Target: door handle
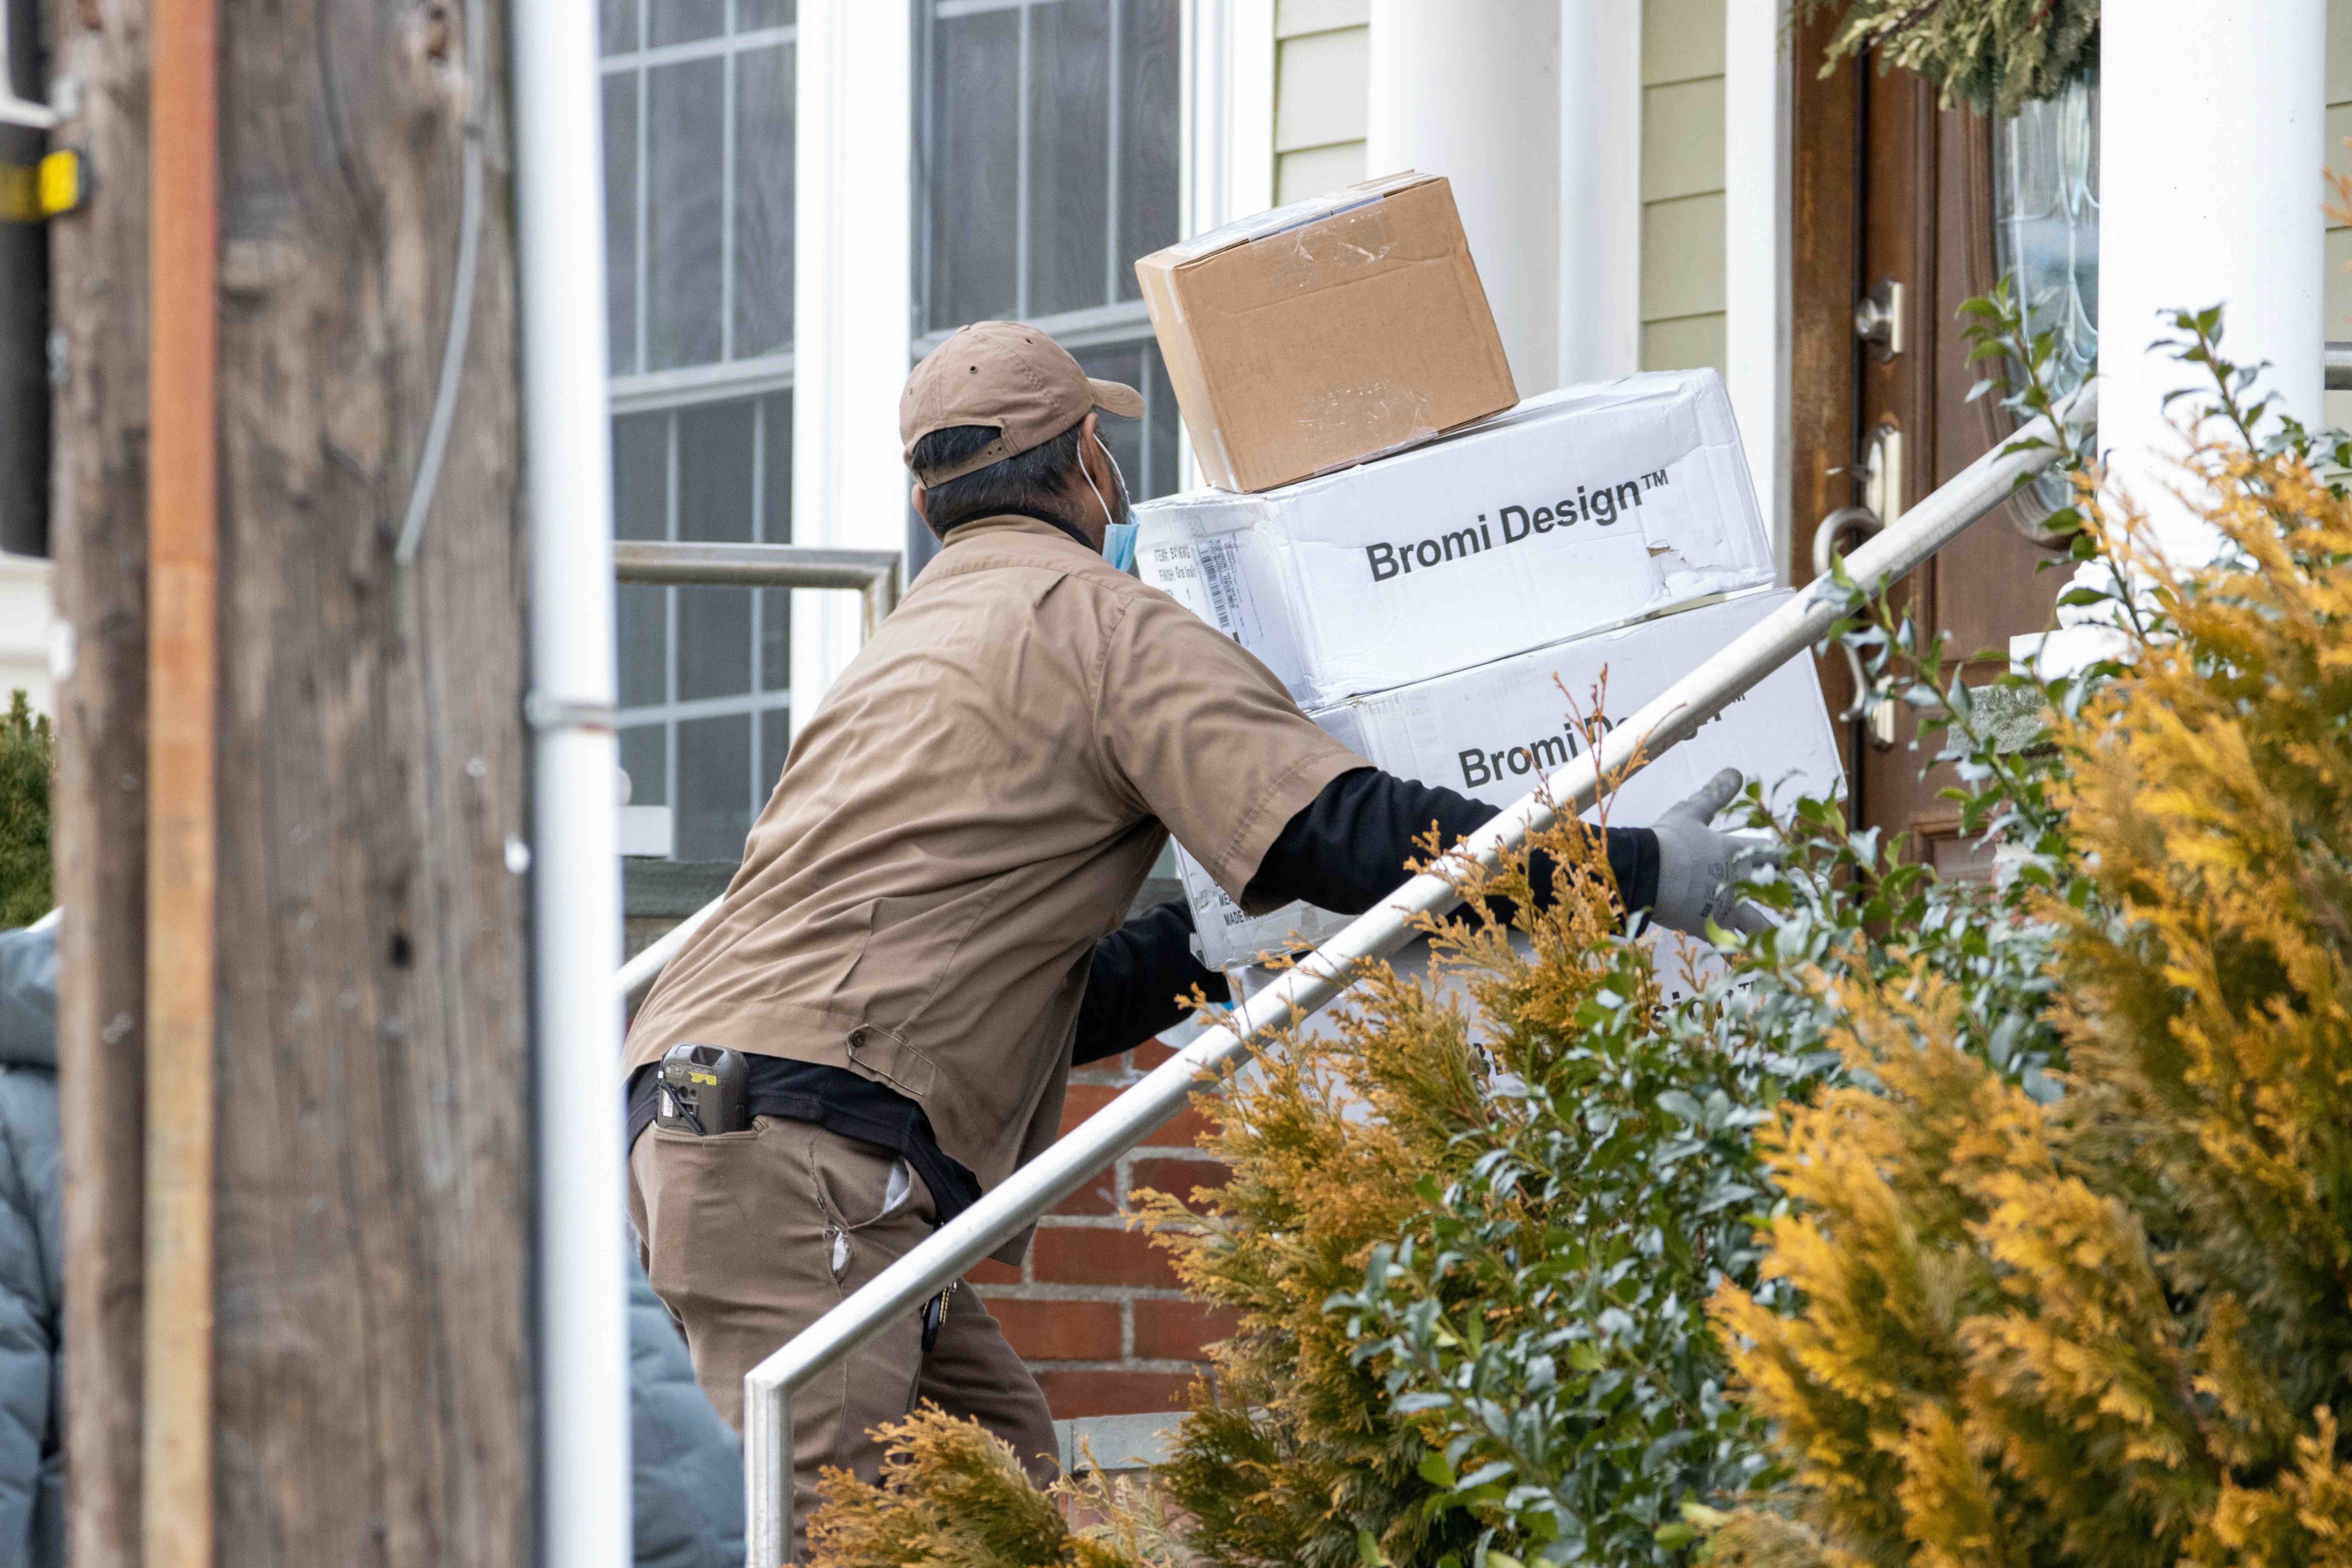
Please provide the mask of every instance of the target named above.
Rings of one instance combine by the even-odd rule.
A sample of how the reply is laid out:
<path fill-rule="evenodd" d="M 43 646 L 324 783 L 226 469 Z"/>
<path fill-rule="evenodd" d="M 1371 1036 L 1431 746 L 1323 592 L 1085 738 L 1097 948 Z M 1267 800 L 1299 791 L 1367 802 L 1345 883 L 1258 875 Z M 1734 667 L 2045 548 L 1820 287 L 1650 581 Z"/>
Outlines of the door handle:
<path fill-rule="evenodd" d="M 1895 742 L 1895 704 L 1890 697 L 1871 698 L 1871 685 L 1857 651 L 1851 645 L 1840 644 L 1850 668 L 1854 696 L 1846 710 L 1835 716 L 1840 722 L 1866 721 L 1865 728 L 1874 748 L 1883 751 L 1891 749 Z M 1856 533 L 1858 542 L 1882 531 L 1879 514 L 1869 506 L 1855 505 L 1836 509 L 1822 520 L 1813 535 L 1812 554 L 1817 579 L 1829 574 L 1839 538 L 1848 532 Z"/>
<path fill-rule="evenodd" d="M 1883 278 L 1869 293 L 1854 303 L 1853 317 L 1854 334 L 1867 346 L 1872 357 L 1883 363 L 1904 353 L 1905 342 L 1903 317 L 1904 287 L 1896 279 Z"/>

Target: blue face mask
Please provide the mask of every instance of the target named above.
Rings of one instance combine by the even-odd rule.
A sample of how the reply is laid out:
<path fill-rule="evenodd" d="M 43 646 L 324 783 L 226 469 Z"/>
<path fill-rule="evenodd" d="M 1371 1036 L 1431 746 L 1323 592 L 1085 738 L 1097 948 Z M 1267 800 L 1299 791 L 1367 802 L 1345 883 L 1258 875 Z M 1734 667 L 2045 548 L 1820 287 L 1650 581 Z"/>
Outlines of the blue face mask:
<path fill-rule="evenodd" d="M 1122 574 L 1133 574 L 1136 525 L 1129 521 L 1113 521 L 1111 510 L 1082 464 L 1080 472 L 1102 510 L 1106 521 L 1103 554 L 1108 563 Z M 1118 516 L 1127 517 L 1125 479 L 1115 457 L 1097 437 L 1097 445 L 1112 467 L 1123 501 Z"/>
<path fill-rule="evenodd" d="M 1136 525 L 1128 521 L 1108 525 L 1104 543 L 1104 558 L 1114 569 L 1124 574 L 1131 574 L 1134 570 Z"/>

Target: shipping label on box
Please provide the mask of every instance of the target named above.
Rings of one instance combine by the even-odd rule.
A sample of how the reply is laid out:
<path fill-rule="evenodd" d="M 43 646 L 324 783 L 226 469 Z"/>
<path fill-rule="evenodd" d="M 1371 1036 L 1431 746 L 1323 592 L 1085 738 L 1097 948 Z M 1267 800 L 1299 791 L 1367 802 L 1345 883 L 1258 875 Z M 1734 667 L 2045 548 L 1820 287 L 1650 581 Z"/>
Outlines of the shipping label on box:
<path fill-rule="evenodd" d="M 1450 788 L 1499 807 L 1511 805 L 1586 748 L 1577 713 L 1595 713 L 1594 690 L 1607 678 L 1603 720 L 1629 717 L 1790 599 L 1790 590 L 1766 590 L 1526 653 L 1477 668 L 1310 712 L 1316 722 L 1365 758 L 1394 775 Z M 1607 819 L 1617 826 L 1646 826 L 1725 766 L 1761 780 L 1775 811 L 1785 812 L 1800 795 L 1831 796 L 1843 788 L 1835 740 L 1811 657 L 1801 656 L 1780 667 L 1691 737 L 1630 776 L 1607 804 Z M 1297 903 L 1252 920 L 1180 850 L 1179 864 L 1206 962 L 1220 968 L 1250 962 L 1261 952 L 1322 941 L 1344 927 L 1350 918 Z"/>
<path fill-rule="evenodd" d="M 1517 393 L 1445 179 L 1407 173 L 1373 180 L 1240 220 L 1139 259 L 1135 269 L 1170 378 L 1205 478 L 1227 490 L 1258 491 L 1354 462 L 1511 406 Z"/>
<path fill-rule="evenodd" d="M 1641 374 L 1601 386 L 1562 389 L 1434 443 L 1260 496 L 1200 490 L 1136 507 L 1138 573 L 1249 648 L 1310 709 L 1422 680 L 1664 612 L 1682 604 L 1769 584 L 1775 563 L 1723 384 L 1712 370 Z"/>

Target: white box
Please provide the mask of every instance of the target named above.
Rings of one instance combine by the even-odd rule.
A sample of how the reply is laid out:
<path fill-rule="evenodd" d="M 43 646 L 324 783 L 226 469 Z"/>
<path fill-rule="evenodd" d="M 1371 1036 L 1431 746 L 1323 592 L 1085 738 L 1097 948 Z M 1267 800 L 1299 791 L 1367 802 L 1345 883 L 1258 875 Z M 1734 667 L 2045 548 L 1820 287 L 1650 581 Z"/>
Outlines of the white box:
<path fill-rule="evenodd" d="M 1775 563 L 1721 380 L 1707 370 L 1633 375 L 1607 384 L 1559 390 L 1424 446 L 1257 495 L 1201 490 L 1136 507 L 1138 573 L 1243 643 L 1309 709 L 1428 679 L 1771 582 Z"/>
<path fill-rule="evenodd" d="M 1789 589 L 1756 592 L 1309 712 L 1317 723 L 1371 763 L 1398 776 L 1450 788 L 1499 807 L 1513 804 L 1583 750 L 1570 708 L 1591 711 L 1593 691 L 1606 671 L 1605 716 L 1621 720 L 1633 714 L 1790 598 Z M 1843 792 L 1843 771 L 1812 659 L 1801 656 L 1781 666 L 1696 732 L 1634 773 L 1608 803 L 1608 819 L 1618 826 L 1646 826 L 1721 768 L 1731 765 L 1762 781 L 1774 809 L 1783 810 L 1800 795 L 1828 796 Z M 1219 969 L 1249 963 L 1264 951 L 1324 940 L 1351 918 L 1297 903 L 1251 920 L 1180 849 L 1179 865 L 1206 962 Z"/>

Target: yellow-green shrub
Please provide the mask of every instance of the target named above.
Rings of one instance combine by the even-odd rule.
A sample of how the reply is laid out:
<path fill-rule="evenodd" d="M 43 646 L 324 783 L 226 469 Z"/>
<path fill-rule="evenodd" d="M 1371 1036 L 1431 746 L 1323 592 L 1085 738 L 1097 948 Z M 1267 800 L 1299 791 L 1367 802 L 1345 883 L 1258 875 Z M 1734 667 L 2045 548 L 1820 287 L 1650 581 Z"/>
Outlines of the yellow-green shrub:
<path fill-rule="evenodd" d="M 1843 1020 L 1834 1037 L 1853 1080 L 1788 1110 L 1762 1142 L 1790 1206 L 1770 1223 L 1765 1272 L 1801 1303 L 1784 1316 L 1734 1283 L 1717 1300 L 1751 1406 L 1769 1422 L 1793 1485 L 1717 1531 L 1714 1555 L 1724 1563 L 2302 1563 L 2352 1557 L 2352 1468 L 2336 1422 L 2352 1400 L 2352 507 L 2289 443 L 2207 449 L 2199 461 L 2231 553 L 2221 566 L 2177 582 L 2148 562 L 2155 614 L 2126 669 L 2056 724 L 2068 765 L 2057 795 L 2091 899 L 2043 907 L 2061 931 L 2053 961 L 2063 1093 L 2039 1102 L 1962 1048 L 1955 988 L 1924 964 L 1887 981 L 1850 975 L 1822 983 Z M 2210 321 L 2184 317 L 2211 363 Z"/>
<path fill-rule="evenodd" d="M 866 1486 L 843 1469 L 826 1470 L 821 1508 L 809 1523 L 809 1563 L 833 1568 L 1139 1568 L 1176 1561 L 1153 1499 L 1132 1483 L 1063 1482 L 1048 1492 L 1031 1485 L 1010 1447 L 970 1421 L 954 1419 L 929 1405 L 882 1430 L 886 1470 L 881 1486 Z"/>

